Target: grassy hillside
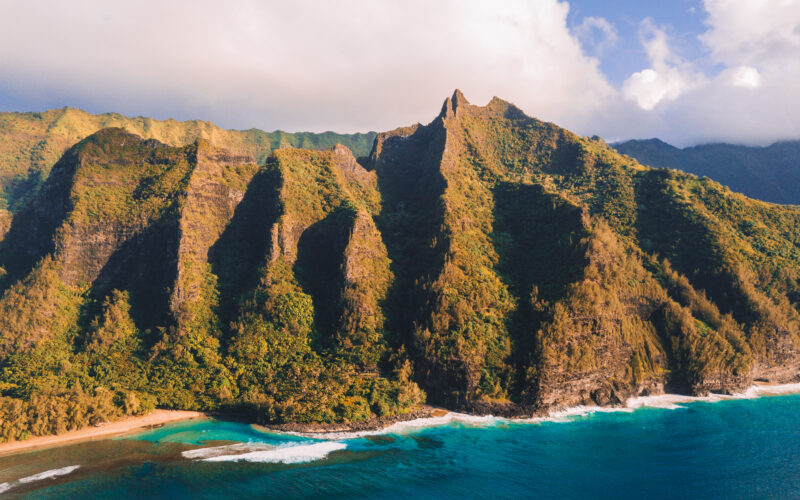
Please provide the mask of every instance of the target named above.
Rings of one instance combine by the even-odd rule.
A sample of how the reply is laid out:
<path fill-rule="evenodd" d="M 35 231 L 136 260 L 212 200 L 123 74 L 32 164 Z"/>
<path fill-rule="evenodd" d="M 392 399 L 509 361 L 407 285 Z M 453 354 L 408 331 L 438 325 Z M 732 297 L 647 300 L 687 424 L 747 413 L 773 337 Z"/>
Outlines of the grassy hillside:
<path fill-rule="evenodd" d="M 0 250 L 5 271 L 0 287 L 0 345 L 3 437 L 18 438 L 61 431 L 159 406 L 176 408 L 233 409 L 267 422 L 356 420 L 400 412 L 424 400 L 421 392 L 409 378 L 408 360 L 388 353 L 381 306 L 392 277 L 386 252 L 372 218 L 381 208 L 374 173 L 367 172 L 344 145 L 324 152 L 279 148 L 260 169 L 249 156 L 232 154 L 201 139 L 189 146 L 172 147 L 113 128 L 100 131 L 71 148 L 57 164 L 34 200 L 19 211 Z"/>
<path fill-rule="evenodd" d="M 725 144 L 709 144 L 680 149 L 656 139 L 650 140 L 634 140 L 612 145 L 620 152 L 635 158 L 638 162 L 655 167 L 675 168 L 700 176 L 706 176 L 750 197 L 775 203 L 800 205 L 800 141 L 791 141 L 779 142 L 766 147 L 753 147 Z"/>
<path fill-rule="evenodd" d="M 340 142 L 359 156 L 368 155 L 375 133 L 358 134 L 270 132 L 253 129 L 241 131 L 221 129 L 210 122 L 195 120 L 181 122 L 174 120 L 163 121 L 142 117 L 131 118 L 115 113 L 91 114 L 78 109 L 66 107 L 39 113 L 0 113 L 0 210 L 15 211 L 29 195 L 33 193 L 49 174 L 50 169 L 66 150 L 84 138 L 104 128 L 117 127 L 147 139 L 154 139 L 171 146 L 185 146 L 200 138 L 236 154 L 249 155 L 260 165 L 274 148 L 297 147 L 311 149 L 327 149 Z M 0 235 L 3 226 L 0 216 Z"/>
<path fill-rule="evenodd" d="M 456 91 L 431 123 L 378 134 L 369 157 L 360 163 L 342 144 L 324 151 L 290 148 L 275 149 L 259 167 L 248 154 L 230 151 L 202 139 L 180 148 L 141 138 L 118 128 L 102 130 L 66 151 L 32 201 L 19 208 L 0 248 L 0 392 L 0 432 L 7 438 L 54 432 L 152 408 L 233 409 L 261 422 L 350 422 L 405 412 L 424 400 L 466 411 L 529 415 L 575 404 L 618 405 L 631 396 L 671 390 L 694 394 L 741 391 L 755 380 L 782 382 L 797 380 L 800 367 L 800 209 L 751 200 L 707 178 L 643 166 L 603 144 L 527 116 L 500 98 L 477 108 Z"/>

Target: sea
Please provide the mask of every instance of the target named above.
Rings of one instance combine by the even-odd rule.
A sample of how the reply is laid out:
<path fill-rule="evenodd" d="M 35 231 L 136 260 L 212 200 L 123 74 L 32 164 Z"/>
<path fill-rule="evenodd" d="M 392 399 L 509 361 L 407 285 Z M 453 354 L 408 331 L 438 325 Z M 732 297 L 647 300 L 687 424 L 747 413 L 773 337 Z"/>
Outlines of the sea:
<path fill-rule="evenodd" d="M 305 436 L 271 432 L 243 423 L 205 419 L 180 422 L 119 438 L 103 439 L 0 457 L 0 497 L 48 499 L 131 499 L 374 498 L 378 499 L 473 498 L 636 498 L 655 499 L 800 498 L 800 394 L 768 395 L 761 393 L 727 397 L 697 398 L 666 396 L 633 399 L 623 409 L 575 408 L 544 418 L 523 421 L 455 414 L 397 424 L 382 431 Z"/>

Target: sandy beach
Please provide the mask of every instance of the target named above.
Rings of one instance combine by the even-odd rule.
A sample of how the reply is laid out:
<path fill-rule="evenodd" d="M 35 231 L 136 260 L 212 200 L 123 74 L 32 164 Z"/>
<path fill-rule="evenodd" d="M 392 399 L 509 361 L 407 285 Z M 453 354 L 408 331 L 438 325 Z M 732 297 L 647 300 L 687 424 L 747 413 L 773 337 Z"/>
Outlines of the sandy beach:
<path fill-rule="evenodd" d="M 774 384 L 758 382 L 742 393 L 730 395 L 716 394 L 701 397 L 677 394 L 664 394 L 630 398 L 624 406 L 609 407 L 581 406 L 552 411 L 539 416 L 527 417 L 506 417 L 485 413 L 465 414 L 425 405 L 405 414 L 370 419 L 357 422 L 329 424 L 289 424 L 266 426 L 252 424 L 263 431 L 280 432 L 309 437 L 328 439 L 340 439 L 362 435 L 382 434 L 396 427 L 416 427 L 441 424 L 454 420 L 461 420 L 470 422 L 488 419 L 501 419 L 513 422 L 560 420 L 568 416 L 595 412 L 632 411 L 639 407 L 674 408 L 681 403 L 702 402 L 713 402 L 734 399 L 752 398 L 790 394 L 800 394 L 800 383 Z M 155 410 L 144 416 L 127 418 L 95 427 L 90 427 L 54 436 L 45 436 L 0 444 L 0 456 L 38 448 L 56 446 L 82 441 L 113 437 L 132 433 L 148 427 L 195 418 L 209 418 L 207 414 L 195 411 L 167 410 Z"/>
<path fill-rule="evenodd" d="M 56 446 L 73 442 L 112 437 L 126 434 L 140 429 L 172 422 L 196 418 L 207 417 L 204 413 L 193 411 L 169 410 L 155 410 L 146 415 L 127 418 L 97 426 L 92 426 L 58 435 L 37 437 L 22 441 L 15 441 L 0 444 L 0 455 L 2 455 L 44 447 Z"/>

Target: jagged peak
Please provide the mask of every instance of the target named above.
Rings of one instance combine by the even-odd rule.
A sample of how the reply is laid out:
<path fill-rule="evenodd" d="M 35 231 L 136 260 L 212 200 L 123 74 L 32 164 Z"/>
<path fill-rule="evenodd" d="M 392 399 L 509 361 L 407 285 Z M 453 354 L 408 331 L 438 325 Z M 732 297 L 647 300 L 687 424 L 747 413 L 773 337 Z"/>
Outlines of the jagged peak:
<path fill-rule="evenodd" d="M 335 159 L 335 163 L 342 171 L 347 176 L 354 176 L 359 179 L 363 180 L 365 175 L 369 175 L 367 170 L 360 164 L 350 149 L 339 143 L 330 149 Z"/>
<path fill-rule="evenodd" d="M 464 95 L 459 89 L 455 89 L 451 97 L 446 98 L 443 105 L 440 115 L 442 117 L 450 117 L 455 116 L 459 109 L 462 109 L 466 106 L 471 105 Z"/>
<path fill-rule="evenodd" d="M 658 138 L 650 138 L 648 139 L 633 139 L 614 143 L 614 146 L 631 145 L 642 145 L 660 147 L 665 149 L 676 150 L 680 149 Z"/>
<path fill-rule="evenodd" d="M 464 105 L 470 105 L 469 101 L 468 101 L 464 95 L 459 89 L 455 89 L 453 94 L 451 98 L 454 110 Z"/>
<path fill-rule="evenodd" d="M 335 155 L 354 159 L 355 161 L 355 156 L 349 148 L 340 143 L 336 143 L 331 149 L 331 150 Z"/>
<path fill-rule="evenodd" d="M 510 119 L 516 119 L 529 118 L 524 112 L 524 111 L 514 104 L 496 96 L 493 96 L 489 103 L 485 107 L 486 109 Z"/>
<path fill-rule="evenodd" d="M 531 119 L 519 106 L 495 96 L 484 106 L 475 106 L 470 103 L 459 89 L 456 89 L 451 97 L 446 98 L 439 116 L 443 118 L 458 116 L 460 110 L 471 109 L 475 112 L 491 115 L 500 116 L 511 119 Z"/>

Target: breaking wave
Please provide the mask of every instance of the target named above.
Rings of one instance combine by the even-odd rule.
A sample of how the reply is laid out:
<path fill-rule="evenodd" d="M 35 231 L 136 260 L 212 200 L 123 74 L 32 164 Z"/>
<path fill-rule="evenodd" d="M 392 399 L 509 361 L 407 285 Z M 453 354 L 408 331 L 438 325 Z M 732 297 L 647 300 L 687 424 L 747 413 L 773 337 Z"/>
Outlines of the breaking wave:
<path fill-rule="evenodd" d="M 457 423 L 469 426 L 486 427 L 501 424 L 557 422 L 568 422 L 580 417 L 598 413 L 607 413 L 620 412 L 629 413 L 641 408 L 676 409 L 683 408 L 682 404 L 701 402 L 715 402 L 736 399 L 750 399 L 764 396 L 800 393 L 800 383 L 771 385 L 756 385 L 748 388 L 745 392 L 731 395 L 717 394 L 702 397 L 674 394 L 668 394 L 634 397 L 627 400 L 625 406 L 611 407 L 582 405 L 553 411 L 546 416 L 527 418 L 507 418 L 490 415 L 477 416 L 453 412 L 440 416 L 423 418 L 395 423 L 381 429 L 362 431 L 324 432 L 292 432 L 288 434 L 305 437 L 322 439 L 341 440 L 388 434 L 402 435 L 414 432 L 424 428 L 437 427 Z"/>
<path fill-rule="evenodd" d="M 70 466 L 49 470 L 29 476 L 24 477 L 14 481 L 0 483 L 0 494 L 8 491 L 21 484 L 27 484 L 47 479 L 51 479 L 71 473 L 80 467 L 78 464 Z"/>
<path fill-rule="evenodd" d="M 294 444 L 286 446 L 276 446 L 245 443 L 186 451 L 181 454 L 186 458 L 197 459 L 209 462 L 221 462 L 242 461 L 264 463 L 280 463 L 289 464 L 310 462 L 326 458 L 332 452 L 345 449 L 347 444 L 334 441 L 325 441 L 311 444 Z"/>

